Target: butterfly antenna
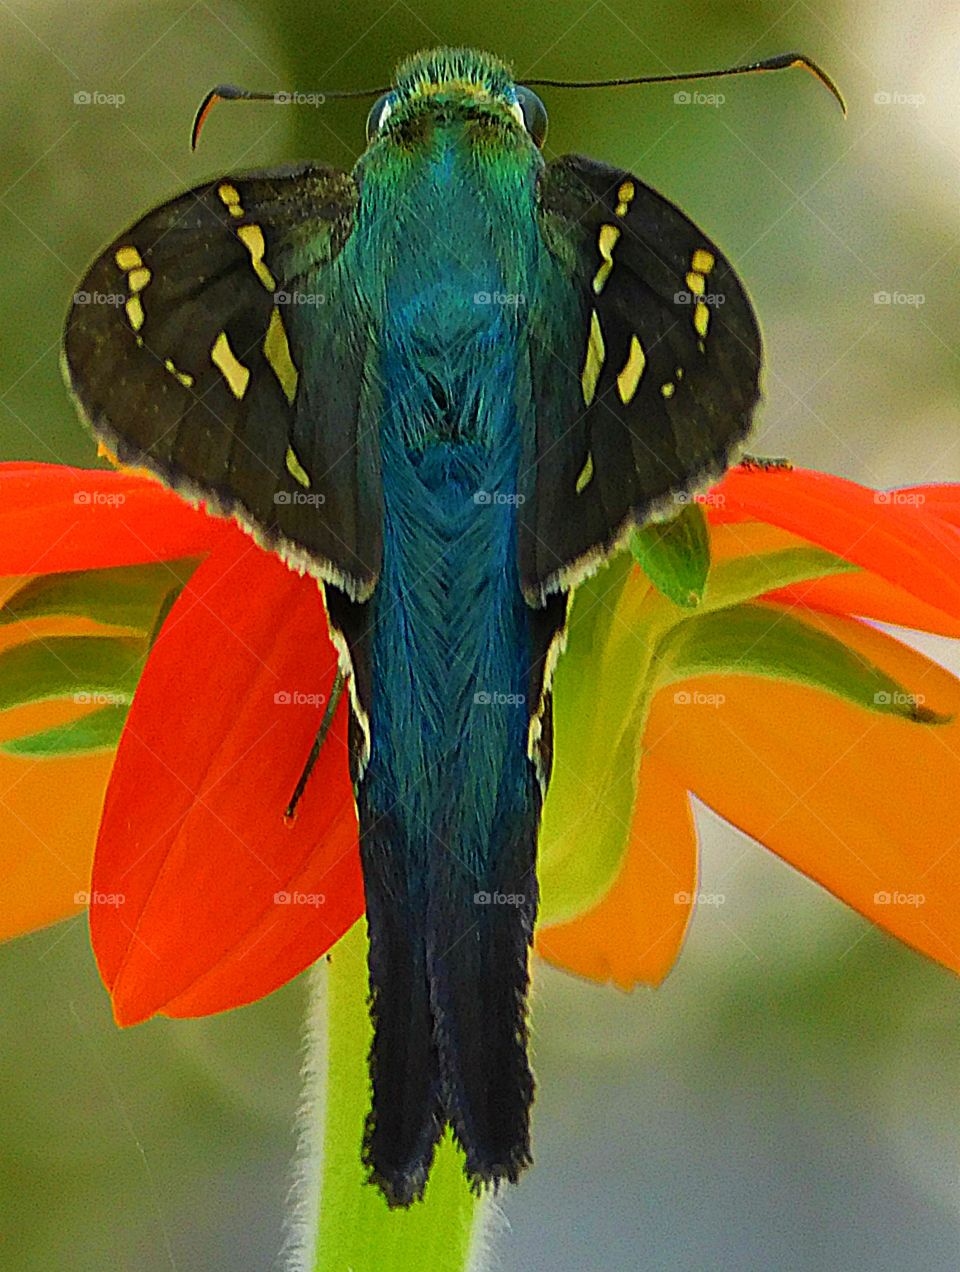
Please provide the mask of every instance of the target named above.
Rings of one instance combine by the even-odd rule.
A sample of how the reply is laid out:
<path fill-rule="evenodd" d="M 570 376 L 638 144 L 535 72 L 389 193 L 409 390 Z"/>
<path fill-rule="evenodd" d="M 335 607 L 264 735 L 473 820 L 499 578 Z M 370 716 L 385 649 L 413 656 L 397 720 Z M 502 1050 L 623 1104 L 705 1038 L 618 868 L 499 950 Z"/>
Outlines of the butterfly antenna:
<path fill-rule="evenodd" d="M 570 81 L 547 79 L 524 79 L 519 82 L 531 87 L 580 88 L 621 87 L 644 84 L 667 83 L 708 79 L 753 73 L 778 71 L 795 67 L 802 67 L 811 73 L 836 99 L 845 117 L 847 113 L 846 103 L 839 88 L 829 74 L 812 59 L 801 53 L 793 52 L 775 56 L 753 63 L 722 69 L 648 76 L 584 81 Z"/>
<path fill-rule="evenodd" d="M 304 94 L 285 92 L 266 92 L 254 91 L 230 84 L 221 84 L 210 90 L 203 99 L 196 113 L 191 133 L 191 150 L 196 150 L 201 130 L 214 105 L 222 101 L 263 101 L 286 105 L 292 103 L 296 104 L 301 97 L 309 97 L 310 104 L 319 105 L 329 100 L 361 98 L 375 96 L 390 90 L 386 87 L 356 90 L 319 92 Z"/>

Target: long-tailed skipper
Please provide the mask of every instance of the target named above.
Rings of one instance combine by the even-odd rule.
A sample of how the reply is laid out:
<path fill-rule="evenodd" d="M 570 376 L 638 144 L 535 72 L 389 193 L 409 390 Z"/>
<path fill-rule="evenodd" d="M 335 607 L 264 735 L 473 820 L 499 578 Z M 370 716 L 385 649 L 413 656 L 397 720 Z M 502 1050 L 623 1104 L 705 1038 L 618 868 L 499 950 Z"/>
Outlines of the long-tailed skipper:
<path fill-rule="evenodd" d="M 551 684 L 573 588 L 622 545 L 632 528 L 677 509 L 677 498 L 718 478 L 746 437 L 758 398 L 761 343 L 751 304 L 725 255 L 679 209 L 632 174 L 580 156 L 545 159 L 546 112 L 539 98 L 492 56 L 447 49 L 410 58 L 369 112 L 367 147 L 350 174 L 315 164 L 213 179 L 149 213 L 113 241 L 91 266 L 82 290 L 121 294 L 123 307 L 74 306 L 64 338 L 69 383 L 97 438 L 125 464 L 147 469 L 187 498 L 238 521 L 261 544 L 318 581 L 351 693 L 351 747 L 370 940 L 372 1106 L 362 1155 L 390 1204 L 404 1205 L 421 1195 L 439 1136 L 451 1125 L 474 1186 L 514 1179 L 528 1162 L 533 1081 L 527 1055 L 528 958 L 537 910 L 536 845 L 551 763 Z M 813 64 L 790 54 L 744 70 Z M 208 98 L 263 96 L 224 87 Z"/>

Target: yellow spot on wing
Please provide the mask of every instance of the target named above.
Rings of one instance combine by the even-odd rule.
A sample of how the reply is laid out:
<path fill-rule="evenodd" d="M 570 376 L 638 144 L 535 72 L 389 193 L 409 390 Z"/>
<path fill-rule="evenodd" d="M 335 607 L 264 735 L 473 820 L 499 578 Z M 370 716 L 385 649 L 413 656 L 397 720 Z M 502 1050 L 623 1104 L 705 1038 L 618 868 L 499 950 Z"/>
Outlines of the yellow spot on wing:
<path fill-rule="evenodd" d="M 247 249 L 250 254 L 252 266 L 265 287 L 271 292 L 275 291 L 277 285 L 270 271 L 264 262 L 265 244 L 263 233 L 259 225 L 250 224 L 240 227 L 237 231 L 237 236 Z"/>
<path fill-rule="evenodd" d="M 599 251 L 602 258 L 602 262 L 593 280 L 593 289 L 596 294 L 600 293 L 613 267 L 612 253 L 621 232 L 616 226 L 606 224 L 600 227 L 598 242 Z"/>
<path fill-rule="evenodd" d="M 250 377 L 250 370 L 238 360 L 230 347 L 226 332 L 221 330 L 211 350 L 211 362 L 221 371 L 231 392 L 239 401 L 244 396 Z"/>
<path fill-rule="evenodd" d="M 288 446 L 285 459 L 287 470 L 299 484 L 305 488 L 309 488 L 311 484 L 310 477 L 302 465 L 295 451 L 292 446 Z"/>
<path fill-rule="evenodd" d="M 592 479 L 594 474 L 594 466 L 592 453 L 588 452 L 585 462 L 581 471 L 577 478 L 575 486 L 576 493 L 579 494 L 585 489 Z"/>
<path fill-rule="evenodd" d="M 141 266 L 133 269 L 129 271 L 127 280 L 128 286 L 130 291 L 135 293 L 143 290 L 151 280 L 152 274 L 149 268 Z"/>
<path fill-rule="evenodd" d="M 139 252 L 137 248 L 132 246 L 123 246 L 116 251 L 115 256 L 115 260 L 118 267 L 125 272 L 140 267 L 143 263 Z"/>
<path fill-rule="evenodd" d="M 185 387 L 192 387 L 194 383 L 194 377 L 188 373 L 182 372 L 177 368 L 172 359 L 168 358 L 164 361 L 165 368 Z"/>
<path fill-rule="evenodd" d="M 133 295 L 125 302 L 125 309 L 129 323 L 134 332 L 139 332 L 144 323 L 145 317 L 143 307 L 139 296 Z"/>
<path fill-rule="evenodd" d="M 671 382 L 666 382 L 661 387 L 661 392 L 664 398 L 669 398 L 673 396 L 675 389 L 675 385 Z"/>
<path fill-rule="evenodd" d="M 243 209 L 240 205 L 240 196 L 235 186 L 228 183 L 223 183 L 218 188 L 217 193 L 221 200 L 227 208 L 231 215 L 238 218 L 244 215 Z"/>
<path fill-rule="evenodd" d="M 709 273 L 715 263 L 715 258 L 713 254 L 707 250 L 701 248 L 694 251 L 691 262 L 691 268 L 694 270 L 704 274 Z"/>
<path fill-rule="evenodd" d="M 617 378 L 618 390 L 622 401 L 626 406 L 631 401 L 637 389 L 646 364 L 646 357 L 642 346 L 637 336 L 632 335 L 628 358 Z"/>
<path fill-rule="evenodd" d="M 635 196 L 635 185 L 633 181 L 627 180 L 622 183 L 618 191 L 618 203 L 616 209 L 616 215 L 622 217 L 626 215 L 630 204 Z"/>
<path fill-rule="evenodd" d="M 264 356 L 274 372 L 288 401 L 292 404 L 296 394 L 298 383 L 298 371 L 292 360 L 286 331 L 279 310 L 274 307 L 263 344 Z"/>
<path fill-rule="evenodd" d="M 705 337 L 708 329 L 710 317 L 707 305 L 703 301 L 698 301 L 695 307 L 694 314 L 694 327 L 700 337 Z"/>
<path fill-rule="evenodd" d="M 585 361 L 581 376 L 582 393 L 585 405 L 589 406 L 594 398 L 598 379 L 604 362 L 605 348 L 597 311 L 593 310 L 591 316 L 591 322 Z"/>
<path fill-rule="evenodd" d="M 693 295 L 698 296 L 704 294 L 705 290 L 705 279 L 702 273 L 691 271 L 686 274 L 686 283 L 689 290 Z"/>

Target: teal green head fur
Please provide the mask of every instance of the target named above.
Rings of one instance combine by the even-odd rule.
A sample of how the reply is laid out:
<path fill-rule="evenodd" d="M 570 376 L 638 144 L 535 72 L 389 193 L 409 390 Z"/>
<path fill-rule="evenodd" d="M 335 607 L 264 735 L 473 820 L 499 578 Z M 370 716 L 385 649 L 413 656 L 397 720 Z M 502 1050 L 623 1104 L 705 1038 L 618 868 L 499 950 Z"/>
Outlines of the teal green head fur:
<path fill-rule="evenodd" d="M 350 751 L 370 942 L 372 1103 L 362 1152 L 370 1177 L 393 1206 L 421 1197 L 440 1135 L 451 1126 L 474 1188 L 515 1180 L 529 1161 L 533 1080 L 526 1050 L 528 965 L 537 911 L 536 841 L 552 763 L 551 676 L 561 653 L 570 593 L 645 521 L 666 515 L 721 472 L 746 434 L 758 394 L 760 339 L 748 299 L 721 251 L 680 211 L 633 175 L 575 155 L 544 161 L 545 108 L 495 57 L 457 49 L 422 52 L 399 66 L 394 86 L 370 110 L 367 145 L 350 174 L 318 164 L 215 179 L 145 215 L 96 259 L 80 289 L 122 295 L 124 306 L 75 306 L 67 323 L 66 358 L 70 383 L 95 434 L 125 463 L 146 469 L 213 512 L 233 517 L 266 548 L 318 580 L 351 698 Z M 303 800 L 324 797 L 305 783 Z"/>

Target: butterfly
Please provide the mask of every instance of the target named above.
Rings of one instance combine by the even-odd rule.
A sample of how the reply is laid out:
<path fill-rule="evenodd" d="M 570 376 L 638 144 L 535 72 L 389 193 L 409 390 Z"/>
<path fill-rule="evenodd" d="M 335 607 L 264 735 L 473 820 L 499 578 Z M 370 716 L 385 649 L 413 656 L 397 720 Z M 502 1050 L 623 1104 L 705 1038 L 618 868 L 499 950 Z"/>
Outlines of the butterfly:
<path fill-rule="evenodd" d="M 457 49 L 425 52 L 406 61 L 369 113 L 366 148 L 350 174 L 314 163 L 211 180 L 146 214 L 95 259 L 81 292 L 118 295 L 119 306 L 74 304 L 64 336 L 68 383 L 97 439 L 124 464 L 147 469 L 180 494 L 238 522 L 263 546 L 317 581 L 351 695 L 350 762 L 358 816 L 369 941 L 372 1100 L 362 1152 L 370 1177 L 393 1206 L 421 1197 L 439 1137 L 451 1126 L 474 1187 L 515 1180 L 531 1159 L 527 1001 L 530 952 L 537 912 L 536 841 L 551 768 L 551 686 L 574 589 L 646 522 L 680 511 L 682 497 L 718 479 L 747 436 L 760 391 L 761 342 L 752 305 L 725 255 L 680 210 L 633 174 L 578 155 L 545 159 L 546 109 L 494 56 Z"/>

